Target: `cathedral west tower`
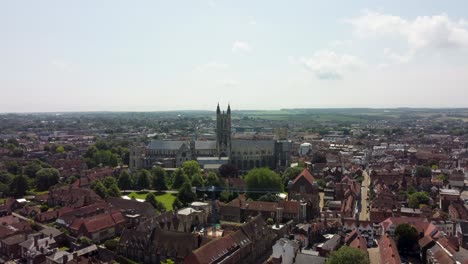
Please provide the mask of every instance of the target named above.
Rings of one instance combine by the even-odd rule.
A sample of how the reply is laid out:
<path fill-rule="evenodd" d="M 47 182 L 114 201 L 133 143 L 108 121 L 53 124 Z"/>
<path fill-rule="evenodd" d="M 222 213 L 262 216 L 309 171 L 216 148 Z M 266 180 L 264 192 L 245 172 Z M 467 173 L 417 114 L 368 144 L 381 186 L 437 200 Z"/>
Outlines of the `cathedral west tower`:
<path fill-rule="evenodd" d="M 226 113 L 220 110 L 219 103 L 216 112 L 217 116 L 216 135 L 216 141 L 218 156 L 221 157 L 229 157 L 231 153 L 231 110 L 229 104 Z"/>

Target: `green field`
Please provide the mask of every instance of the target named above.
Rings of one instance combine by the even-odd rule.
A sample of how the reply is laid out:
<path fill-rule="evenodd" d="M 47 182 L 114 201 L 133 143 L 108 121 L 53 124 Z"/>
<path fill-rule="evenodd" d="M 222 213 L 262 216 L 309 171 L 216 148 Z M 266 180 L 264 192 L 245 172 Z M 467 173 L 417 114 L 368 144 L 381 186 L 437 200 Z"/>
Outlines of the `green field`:
<path fill-rule="evenodd" d="M 158 195 L 156 197 L 157 200 L 163 203 L 166 208 L 166 211 L 168 211 L 172 210 L 172 206 L 174 201 L 176 198 L 173 194 L 167 193 L 166 194 Z"/>
<path fill-rule="evenodd" d="M 127 197 L 138 199 L 144 199 L 142 200 L 146 199 L 146 197 L 148 193 L 149 192 L 132 192 L 126 195 L 129 196 Z"/>
<path fill-rule="evenodd" d="M 163 203 L 167 211 L 172 210 L 172 205 L 176 197 L 174 194 L 166 193 L 155 193 L 156 197 L 157 200 Z M 144 200 L 148 194 L 148 192 L 133 192 L 125 195 L 129 196 L 127 197 L 138 199 L 142 199 Z"/>

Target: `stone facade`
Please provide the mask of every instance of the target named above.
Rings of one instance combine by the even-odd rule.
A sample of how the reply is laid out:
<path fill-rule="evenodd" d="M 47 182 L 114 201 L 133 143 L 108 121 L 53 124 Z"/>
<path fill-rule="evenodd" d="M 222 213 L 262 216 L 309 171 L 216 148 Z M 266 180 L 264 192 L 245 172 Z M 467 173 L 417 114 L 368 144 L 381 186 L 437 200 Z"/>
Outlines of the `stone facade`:
<path fill-rule="evenodd" d="M 201 157 L 214 157 L 229 158 L 229 162 L 234 165 L 241 171 L 245 172 L 256 167 L 268 167 L 272 169 L 287 168 L 290 164 L 290 158 L 292 147 L 292 142 L 288 140 L 257 140 L 235 139 L 231 139 L 231 111 L 229 105 L 226 112 L 220 110 L 218 105 L 216 113 L 216 141 L 205 141 L 193 140 L 189 141 L 165 140 L 153 140 L 145 147 L 133 147 L 130 151 L 130 169 L 135 170 L 143 168 L 150 168 L 156 164 L 165 167 L 178 167 L 184 162 L 188 160 L 195 160 Z"/>

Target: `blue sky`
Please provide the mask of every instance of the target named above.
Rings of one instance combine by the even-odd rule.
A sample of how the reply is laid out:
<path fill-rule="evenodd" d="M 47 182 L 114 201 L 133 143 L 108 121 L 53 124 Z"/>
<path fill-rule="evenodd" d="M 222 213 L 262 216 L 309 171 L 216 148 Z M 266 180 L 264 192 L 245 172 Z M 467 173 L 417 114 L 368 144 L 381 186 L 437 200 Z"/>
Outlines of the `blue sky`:
<path fill-rule="evenodd" d="M 218 0 L 155 1 L 0 1 L 0 112 L 67 111 L 92 111 L 96 110 L 143 111 L 186 109 L 213 109 L 219 101 L 223 105 L 231 102 L 233 109 L 269 109 L 310 107 L 468 107 L 468 25 L 468 3 L 464 1 L 228 1 Z"/>

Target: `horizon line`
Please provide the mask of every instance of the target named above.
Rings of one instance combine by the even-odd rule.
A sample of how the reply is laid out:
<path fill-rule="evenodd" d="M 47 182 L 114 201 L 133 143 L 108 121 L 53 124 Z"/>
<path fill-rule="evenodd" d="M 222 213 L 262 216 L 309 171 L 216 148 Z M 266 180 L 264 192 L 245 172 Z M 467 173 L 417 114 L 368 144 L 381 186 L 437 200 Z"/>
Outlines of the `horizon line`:
<path fill-rule="evenodd" d="M 401 106 L 399 107 L 308 107 L 290 108 L 268 109 L 232 109 L 231 112 L 254 111 L 277 111 L 300 110 L 336 110 L 357 109 L 380 110 L 405 110 L 403 109 L 412 110 L 468 110 L 468 106 L 458 107 L 415 107 Z M 216 110 L 200 109 L 174 109 L 172 110 L 76 110 L 54 111 L 43 111 L 7 112 L 0 112 L 0 115 L 11 114 L 59 114 L 64 113 L 68 114 L 73 113 L 162 113 L 167 112 L 171 113 L 180 112 L 216 112 Z"/>

